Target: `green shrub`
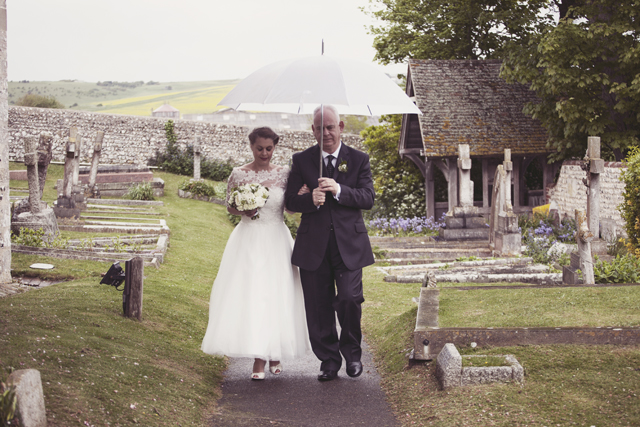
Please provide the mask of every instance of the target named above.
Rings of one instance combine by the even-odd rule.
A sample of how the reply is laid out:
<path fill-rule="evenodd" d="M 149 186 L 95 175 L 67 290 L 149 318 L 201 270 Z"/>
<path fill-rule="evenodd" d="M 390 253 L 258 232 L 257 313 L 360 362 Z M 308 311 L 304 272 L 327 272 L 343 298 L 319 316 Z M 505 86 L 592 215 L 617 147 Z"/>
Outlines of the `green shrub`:
<path fill-rule="evenodd" d="M 623 172 L 620 179 L 625 182 L 625 189 L 623 193 L 624 201 L 619 207 L 622 217 L 625 221 L 625 228 L 627 235 L 627 249 L 638 258 L 640 258 L 640 203 L 638 202 L 640 199 L 640 147 L 636 146 L 631 148 L 626 159 L 627 170 Z"/>
<path fill-rule="evenodd" d="M 185 191 L 189 192 L 193 194 L 201 196 L 212 197 L 217 196 L 216 188 L 214 186 L 203 181 L 185 181 L 180 184 L 179 189 Z"/>
<path fill-rule="evenodd" d="M 175 174 L 189 176 L 193 176 L 194 151 L 192 146 L 188 146 L 184 149 L 180 148 L 177 143 L 177 138 L 173 121 L 169 120 L 165 125 L 165 134 L 167 141 L 166 147 L 164 152 L 156 151 L 155 156 L 149 160 L 149 164 L 157 166 L 163 170 Z M 216 181 L 223 181 L 227 179 L 231 173 L 233 166 L 230 160 L 223 162 L 205 158 L 201 158 L 201 177 Z"/>
<path fill-rule="evenodd" d="M 5 369 L 0 382 L 0 422 L 2 427 L 14 425 L 12 421 L 14 419 L 17 401 L 15 393 L 15 386 L 7 384 L 6 374 L 13 372 L 13 368 L 10 367 Z"/>
<path fill-rule="evenodd" d="M 53 240 L 45 238 L 45 233 L 42 228 L 35 230 L 21 227 L 17 235 L 13 233 L 11 235 L 11 240 L 13 244 L 36 247 L 44 247 L 52 249 L 67 249 L 69 246 L 69 238 L 63 238 L 58 234 Z"/>
<path fill-rule="evenodd" d="M 596 283 L 640 283 L 640 259 L 630 254 L 622 256 L 616 256 L 616 258 L 610 262 L 603 261 L 598 259 L 597 255 L 594 256 L 594 275 Z"/>
<path fill-rule="evenodd" d="M 65 105 L 63 105 L 52 96 L 45 96 L 34 94 L 27 94 L 18 99 L 15 104 L 19 106 L 42 108 L 63 109 Z"/>
<path fill-rule="evenodd" d="M 153 190 L 150 183 L 146 182 L 147 183 L 142 183 L 129 187 L 128 191 L 124 196 L 124 198 L 134 200 L 156 200 L 153 194 Z"/>

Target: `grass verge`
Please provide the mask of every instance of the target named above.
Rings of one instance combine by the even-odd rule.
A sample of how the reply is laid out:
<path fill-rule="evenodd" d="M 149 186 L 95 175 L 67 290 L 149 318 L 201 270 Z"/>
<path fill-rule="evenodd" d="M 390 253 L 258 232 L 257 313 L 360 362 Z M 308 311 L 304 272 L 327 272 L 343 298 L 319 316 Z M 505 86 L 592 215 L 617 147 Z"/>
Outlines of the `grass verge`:
<path fill-rule="evenodd" d="M 460 349 L 462 354 L 514 354 L 525 369 L 525 383 L 521 386 L 516 384 L 475 386 L 443 391 L 438 389 L 434 362 L 409 366 L 408 357 L 412 347 L 412 335 L 417 308 L 410 298 L 418 296 L 420 286 L 415 284 L 386 283 L 375 269 L 368 267 L 365 271 L 365 304 L 363 310 L 363 326 L 366 339 L 373 350 L 375 359 L 390 406 L 404 426 L 594 426 L 627 426 L 640 425 L 640 349 L 636 347 L 563 345 Z M 585 288 L 569 294 L 566 289 L 558 289 L 560 294 L 543 289 L 531 290 L 462 291 L 440 290 L 441 306 L 440 321 L 443 326 L 538 326 L 580 326 L 602 322 L 598 326 L 637 325 L 638 315 L 631 310 L 638 295 L 626 288 L 610 288 L 613 292 L 603 292 L 598 288 Z M 561 310 L 570 314 L 541 313 L 542 309 Z M 483 313 L 473 313 L 482 301 Z M 532 306 L 537 310 L 516 308 L 518 304 L 522 307 Z M 510 293 L 517 294 L 511 301 Z"/>
<path fill-rule="evenodd" d="M 107 272 L 108 263 L 65 260 L 13 254 L 13 275 L 28 274 L 67 282 L 0 299 L 0 364 L 18 369 L 37 368 L 42 377 L 49 426 L 127 426 L 135 424 L 151 426 L 207 425 L 207 419 L 220 392 L 219 385 L 225 364 L 223 359 L 206 355 L 199 350 L 208 317 L 208 299 L 226 241 L 233 226 L 227 221 L 225 207 L 177 197 L 177 186 L 183 178 L 158 172 L 165 183 L 164 207 L 159 208 L 171 229 L 170 251 L 161 269 L 145 268 L 143 322 L 123 318 L 121 293 L 106 285 L 99 285 L 100 273 Z M 27 267 L 35 261 L 55 264 L 55 270 L 31 270 Z M 50 194 L 53 183 L 48 180 L 44 195 Z"/>

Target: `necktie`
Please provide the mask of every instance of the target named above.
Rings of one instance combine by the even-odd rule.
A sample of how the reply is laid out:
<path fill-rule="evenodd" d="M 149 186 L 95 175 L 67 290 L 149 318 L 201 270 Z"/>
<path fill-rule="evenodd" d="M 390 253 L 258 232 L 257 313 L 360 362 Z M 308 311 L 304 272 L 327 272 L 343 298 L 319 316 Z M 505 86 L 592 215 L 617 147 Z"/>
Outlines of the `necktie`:
<path fill-rule="evenodd" d="M 334 156 L 330 155 L 326 157 L 328 161 L 327 166 L 327 173 L 329 178 L 333 178 L 334 168 L 335 170 L 333 163 Z"/>

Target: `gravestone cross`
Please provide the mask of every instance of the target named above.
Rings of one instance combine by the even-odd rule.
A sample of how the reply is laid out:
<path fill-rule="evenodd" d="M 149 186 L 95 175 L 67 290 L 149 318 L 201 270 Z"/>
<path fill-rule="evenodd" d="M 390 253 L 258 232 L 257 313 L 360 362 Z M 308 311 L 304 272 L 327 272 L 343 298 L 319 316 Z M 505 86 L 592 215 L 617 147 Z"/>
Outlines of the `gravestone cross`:
<path fill-rule="evenodd" d="M 66 147 L 65 165 L 64 169 L 63 186 L 63 190 L 62 194 L 64 198 L 71 199 L 72 195 L 73 177 L 73 164 L 77 147 L 76 143 L 77 141 L 77 127 L 71 127 L 69 131 L 69 136 Z"/>
<path fill-rule="evenodd" d="M 506 212 L 512 212 L 513 210 L 512 206 L 511 191 L 511 184 L 513 167 L 513 163 L 511 160 L 511 149 L 505 149 L 504 152 L 503 171 L 504 169 L 505 174 L 503 186 L 504 194 L 504 206 L 499 207 Z"/>
<path fill-rule="evenodd" d="M 90 173 L 89 181 L 89 185 L 88 189 L 94 197 L 98 197 L 99 193 L 96 183 L 97 171 L 98 173 L 99 159 L 101 154 L 102 148 L 102 144 L 104 135 L 104 131 L 98 131 L 94 143 L 94 148 L 91 166 Z"/>
<path fill-rule="evenodd" d="M 52 159 L 53 134 L 50 132 L 43 132 L 40 133 L 38 147 L 37 146 L 38 158 L 38 175 L 40 194 L 40 199 L 42 199 L 44 189 L 49 165 Z"/>
<path fill-rule="evenodd" d="M 79 173 L 80 159 L 82 143 L 82 137 L 78 134 L 76 138 L 76 148 L 74 154 L 72 165 L 73 170 L 72 181 L 72 185 L 77 187 L 79 184 Z"/>
<path fill-rule="evenodd" d="M 201 178 L 200 166 L 201 164 L 201 147 L 200 142 L 198 137 L 196 137 L 196 139 L 193 149 L 194 147 L 194 179 L 196 180 L 200 180 Z"/>
<path fill-rule="evenodd" d="M 599 219 L 600 201 L 600 174 L 604 172 L 604 160 L 600 158 L 600 137 L 588 137 L 588 147 L 586 159 L 589 165 L 587 185 L 588 186 L 587 207 L 587 220 L 589 229 L 595 238 L 599 238 L 599 233 L 600 223 Z"/>
<path fill-rule="evenodd" d="M 582 209 L 576 209 L 575 213 L 576 229 L 577 227 L 576 237 L 578 248 L 578 254 L 580 258 L 580 268 L 582 272 L 584 284 L 595 284 L 592 255 L 591 252 L 591 242 L 595 237 L 589 229 L 585 211 Z"/>
<path fill-rule="evenodd" d="M 471 181 L 471 166 L 470 149 L 468 144 L 459 144 L 459 156 L 457 161 L 459 173 L 459 206 L 464 207 L 473 206 L 473 181 Z"/>
<path fill-rule="evenodd" d="M 25 138 L 24 144 L 25 148 L 24 163 L 27 167 L 27 171 L 29 192 L 29 196 L 30 212 L 33 214 L 39 214 L 42 210 L 40 202 L 40 192 L 38 176 L 38 154 L 37 150 L 38 142 L 36 138 L 30 136 Z"/>

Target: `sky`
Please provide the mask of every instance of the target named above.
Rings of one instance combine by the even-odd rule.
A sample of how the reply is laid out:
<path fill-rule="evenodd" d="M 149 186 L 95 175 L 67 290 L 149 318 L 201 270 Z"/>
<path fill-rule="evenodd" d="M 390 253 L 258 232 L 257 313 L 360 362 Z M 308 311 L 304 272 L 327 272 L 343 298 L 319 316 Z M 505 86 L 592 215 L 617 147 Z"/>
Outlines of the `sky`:
<path fill-rule="evenodd" d="M 366 0 L 114 0 L 7 0 L 8 80 L 52 81 L 70 79 L 90 82 L 105 81 L 157 81 L 161 82 L 219 80 L 244 78 L 253 71 L 278 60 L 319 55 L 323 39 L 327 56 L 350 58 L 373 65 L 390 74 L 406 73 L 406 63 L 384 67 L 374 62 L 373 36 L 368 33 L 368 26 L 379 23 L 359 9 L 378 6 Z"/>

